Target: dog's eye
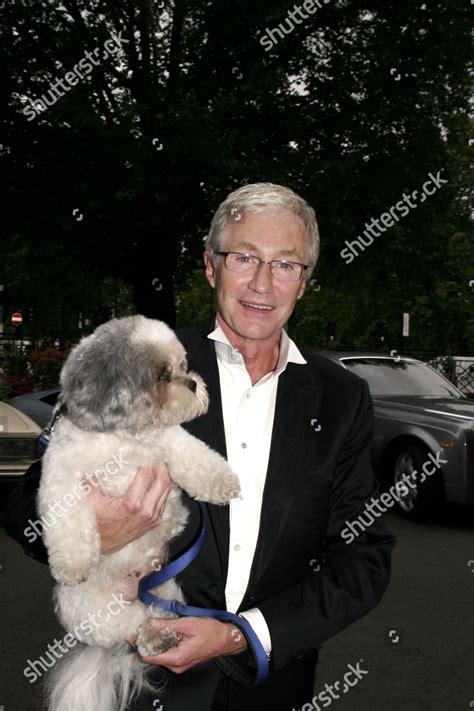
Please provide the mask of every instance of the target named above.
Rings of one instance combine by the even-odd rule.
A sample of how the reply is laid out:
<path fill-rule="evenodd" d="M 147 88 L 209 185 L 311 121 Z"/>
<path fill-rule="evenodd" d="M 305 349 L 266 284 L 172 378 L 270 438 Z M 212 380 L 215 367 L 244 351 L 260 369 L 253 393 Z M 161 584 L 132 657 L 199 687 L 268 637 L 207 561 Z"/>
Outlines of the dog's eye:
<path fill-rule="evenodd" d="M 169 370 L 167 366 L 162 366 L 159 371 L 158 377 L 160 381 L 169 382 L 171 378 L 170 370 Z"/>

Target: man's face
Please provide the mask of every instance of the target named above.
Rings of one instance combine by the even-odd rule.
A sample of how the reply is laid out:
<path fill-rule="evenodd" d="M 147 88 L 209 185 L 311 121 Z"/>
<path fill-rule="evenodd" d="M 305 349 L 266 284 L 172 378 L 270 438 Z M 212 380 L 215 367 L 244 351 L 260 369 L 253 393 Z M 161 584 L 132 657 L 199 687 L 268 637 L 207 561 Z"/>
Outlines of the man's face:
<path fill-rule="evenodd" d="M 306 280 L 284 282 L 273 277 L 269 264 L 264 264 L 253 273 L 237 273 L 229 271 L 224 264 L 224 257 L 217 257 L 217 269 L 213 267 L 209 253 L 204 254 L 207 280 L 216 290 L 218 314 L 233 332 L 243 338 L 266 340 L 279 333 L 293 311 L 296 301 L 305 292 Z M 261 213 L 245 213 L 241 222 L 231 221 L 221 251 L 234 251 L 254 255 L 266 261 L 281 259 L 305 264 L 309 264 L 309 245 L 305 225 L 301 219 L 289 211 Z M 257 310 L 256 306 L 268 306 L 269 310 Z"/>

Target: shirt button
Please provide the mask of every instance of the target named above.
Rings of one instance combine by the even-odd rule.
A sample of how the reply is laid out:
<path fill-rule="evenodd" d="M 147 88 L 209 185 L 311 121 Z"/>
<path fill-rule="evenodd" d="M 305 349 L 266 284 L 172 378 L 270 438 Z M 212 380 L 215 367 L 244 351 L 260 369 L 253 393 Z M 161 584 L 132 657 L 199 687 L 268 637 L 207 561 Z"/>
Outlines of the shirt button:
<path fill-rule="evenodd" d="M 246 395 L 247 398 L 250 398 L 251 397 L 251 393 L 249 391 Z"/>
<path fill-rule="evenodd" d="M 247 446 L 245 442 L 243 443 L 241 443 L 241 448 L 243 449 L 247 448 Z"/>
<path fill-rule="evenodd" d="M 236 551 L 240 550 L 240 546 L 239 544 L 235 544 L 234 546 L 234 550 Z"/>

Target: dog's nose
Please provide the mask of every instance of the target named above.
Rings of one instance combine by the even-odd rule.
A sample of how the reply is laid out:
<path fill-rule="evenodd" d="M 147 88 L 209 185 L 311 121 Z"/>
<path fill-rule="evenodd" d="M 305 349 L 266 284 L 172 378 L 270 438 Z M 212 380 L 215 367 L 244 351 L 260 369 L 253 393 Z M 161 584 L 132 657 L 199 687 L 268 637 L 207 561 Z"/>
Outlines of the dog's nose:
<path fill-rule="evenodd" d="M 189 380 L 187 384 L 187 387 L 194 393 L 195 393 L 197 388 L 197 384 L 196 381 L 192 380 Z"/>

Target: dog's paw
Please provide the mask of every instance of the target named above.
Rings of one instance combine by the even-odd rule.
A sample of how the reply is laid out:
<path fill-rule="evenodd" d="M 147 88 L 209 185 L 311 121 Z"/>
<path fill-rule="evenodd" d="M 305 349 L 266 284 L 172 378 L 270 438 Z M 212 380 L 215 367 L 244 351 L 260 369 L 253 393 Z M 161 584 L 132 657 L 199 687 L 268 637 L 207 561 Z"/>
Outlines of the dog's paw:
<path fill-rule="evenodd" d="M 182 638 L 180 634 L 170 628 L 166 627 L 158 629 L 145 625 L 140 627 L 137 639 L 137 649 L 140 655 L 144 657 L 150 657 L 158 655 L 170 648 L 177 645 Z"/>
<path fill-rule="evenodd" d="M 75 585 L 87 580 L 98 558 L 97 554 L 86 547 L 77 546 L 69 553 L 55 549 L 49 551 L 49 565 L 52 576 L 58 582 L 65 585 Z"/>
<path fill-rule="evenodd" d="M 69 586 L 76 585 L 85 581 L 86 581 L 90 570 L 89 566 L 85 569 L 82 570 L 58 564 L 50 564 L 50 571 L 53 578 L 60 584 Z"/>
<path fill-rule="evenodd" d="M 209 495 L 206 500 L 210 503 L 217 504 L 227 504 L 230 500 L 239 496 L 241 491 L 239 479 L 230 469 L 226 468 L 219 478 L 216 478 L 211 482 L 210 487 Z"/>

